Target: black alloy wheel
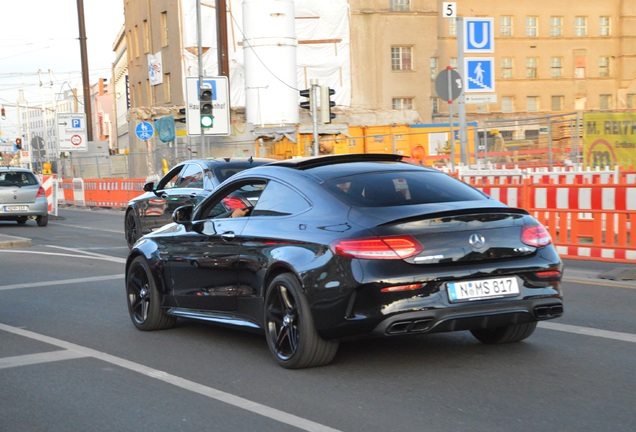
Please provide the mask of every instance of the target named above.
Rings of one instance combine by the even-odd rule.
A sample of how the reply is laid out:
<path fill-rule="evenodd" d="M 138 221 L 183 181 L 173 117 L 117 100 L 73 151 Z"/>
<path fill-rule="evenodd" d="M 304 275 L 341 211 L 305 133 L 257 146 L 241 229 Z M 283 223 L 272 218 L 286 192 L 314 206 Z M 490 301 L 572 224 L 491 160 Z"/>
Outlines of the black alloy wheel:
<path fill-rule="evenodd" d="M 527 338 L 533 334 L 537 326 L 537 322 L 528 322 L 501 327 L 488 329 L 471 330 L 472 335 L 481 342 L 487 344 L 500 344 L 518 342 Z"/>
<path fill-rule="evenodd" d="M 133 210 L 127 212 L 125 220 L 125 235 L 128 247 L 131 249 L 140 236 L 140 228 L 138 225 L 136 217 Z"/>
<path fill-rule="evenodd" d="M 316 332 L 307 300 L 301 289 L 298 281 L 292 274 L 281 274 L 274 279 L 268 287 L 265 302 L 265 326 L 266 336 L 269 348 L 279 364 L 285 368 L 294 369 L 313 367 L 325 365 L 332 361 L 336 354 L 338 347 L 338 341 L 325 341 Z"/>
<path fill-rule="evenodd" d="M 165 329 L 173 327 L 176 321 L 176 317 L 166 315 L 161 309 L 161 299 L 155 281 L 144 257 L 140 256 L 134 259 L 129 268 L 126 279 L 126 286 L 128 310 L 132 321 L 136 328 L 145 331 L 149 331 Z"/>

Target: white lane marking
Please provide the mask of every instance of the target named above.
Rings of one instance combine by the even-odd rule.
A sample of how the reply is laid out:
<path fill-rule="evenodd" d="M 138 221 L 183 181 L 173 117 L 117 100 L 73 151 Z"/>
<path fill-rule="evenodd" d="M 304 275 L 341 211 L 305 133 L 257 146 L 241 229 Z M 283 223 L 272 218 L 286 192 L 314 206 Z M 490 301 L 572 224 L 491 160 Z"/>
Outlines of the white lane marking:
<path fill-rule="evenodd" d="M 236 407 L 298 428 L 302 430 L 320 432 L 339 432 L 338 430 L 253 401 L 210 387 L 155 369 L 99 351 L 58 339 L 0 323 L 0 330 L 15 334 L 66 349 L 79 355 L 91 357 L 173 385 L 178 387 Z"/>
<path fill-rule="evenodd" d="M 44 286 L 65 285 L 80 283 L 86 283 L 122 279 L 126 278 L 124 274 L 118 274 L 120 275 L 97 276 L 93 277 L 79 278 L 69 279 L 53 281 L 47 281 L 27 283 L 8 285 L 0 286 L 0 291 L 14 289 L 31 288 Z"/>
<path fill-rule="evenodd" d="M 550 322 L 541 322 L 537 325 L 542 328 L 559 331 L 608 339 L 610 339 L 632 343 L 636 343 L 636 334 L 617 332 L 586 327 Z"/>
<path fill-rule="evenodd" d="M 19 254 L 19 253 L 33 255 L 33 254 L 46 255 L 75 258 L 88 259 L 95 259 L 119 263 L 125 263 L 127 259 L 107 255 L 95 254 L 96 253 L 87 252 L 77 249 L 66 249 L 81 253 L 85 255 L 61 253 L 57 252 L 49 252 L 28 250 L 8 249 L 0 249 L 0 253 L 4 253 Z M 60 248 L 65 249 L 67 248 Z"/>
<path fill-rule="evenodd" d="M 22 366 L 53 362 L 87 357 L 85 354 L 67 350 L 62 351 L 57 351 L 33 354 L 1 358 L 0 359 L 0 369 Z"/>
<path fill-rule="evenodd" d="M 57 222 L 55 222 L 57 226 L 58 225 L 68 227 L 81 229 L 95 231 L 100 231 L 114 233 L 121 234 L 123 239 L 123 234 L 122 230 L 114 230 L 98 228 L 91 226 L 82 226 L 70 224 L 66 224 Z"/>

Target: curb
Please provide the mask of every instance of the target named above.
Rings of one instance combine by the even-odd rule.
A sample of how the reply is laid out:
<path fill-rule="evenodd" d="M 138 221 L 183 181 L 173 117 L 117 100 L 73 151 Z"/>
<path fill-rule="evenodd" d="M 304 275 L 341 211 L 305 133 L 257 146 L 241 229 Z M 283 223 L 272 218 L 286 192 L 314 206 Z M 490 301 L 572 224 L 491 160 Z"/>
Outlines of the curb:
<path fill-rule="evenodd" d="M 0 235 L 0 249 L 32 246 L 32 242 L 31 239 L 11 236 L 5 235 Z"/>

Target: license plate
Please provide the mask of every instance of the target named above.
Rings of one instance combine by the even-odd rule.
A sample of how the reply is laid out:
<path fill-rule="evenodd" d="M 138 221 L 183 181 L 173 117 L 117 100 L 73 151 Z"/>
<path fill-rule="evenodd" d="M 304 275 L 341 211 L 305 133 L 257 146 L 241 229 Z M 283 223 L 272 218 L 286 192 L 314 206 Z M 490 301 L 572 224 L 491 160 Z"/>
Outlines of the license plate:
<path fill-rule="evenodd" d="M 517 280 L 515 277 L 479 280 L 457 282 L 447 283 L 447 290 L 450 302 L 471 301 L 496 298 L 515 296 L 519 294 L 519 288 Z"/>
<path fill-rule="evenodd" d="M 6 205 L 8 206 L 4 206 L 4 211 L 7 212 L 13 212 L 28 211 L 29 209 L 29 207 L 25 205 Z"/>

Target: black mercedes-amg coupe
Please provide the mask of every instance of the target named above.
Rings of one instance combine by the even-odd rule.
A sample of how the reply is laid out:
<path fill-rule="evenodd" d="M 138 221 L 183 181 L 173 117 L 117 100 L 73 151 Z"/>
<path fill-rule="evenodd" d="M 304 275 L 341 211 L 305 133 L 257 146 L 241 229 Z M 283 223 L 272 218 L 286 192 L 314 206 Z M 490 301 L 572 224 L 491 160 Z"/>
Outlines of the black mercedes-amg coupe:
<path fill-rule="evenodd" d="M 179 318 L 204 320 L 264 332 L 270 350 L 280 365 L 289 369 L 324 365 L 334 360 L 339 343 L 349 338 L 468 331 L 485 344 L 518 342 L 532 335 L 538 321 L 560 317 L 564 311 L 560 284 L 563 266 L 546 229 L 525 210 L 507 206 L 445 173 L 404 162 L 396 155 L 363 154 L 327 156 L 280 161 L 242 171 L 220 185 L 197 206 L 183 206 L 175 210 L 172 223 L 141 238 L 130 251 L 126 266 L 127 303 L 132 321 L 140 331 L 171 328 Z"/>

